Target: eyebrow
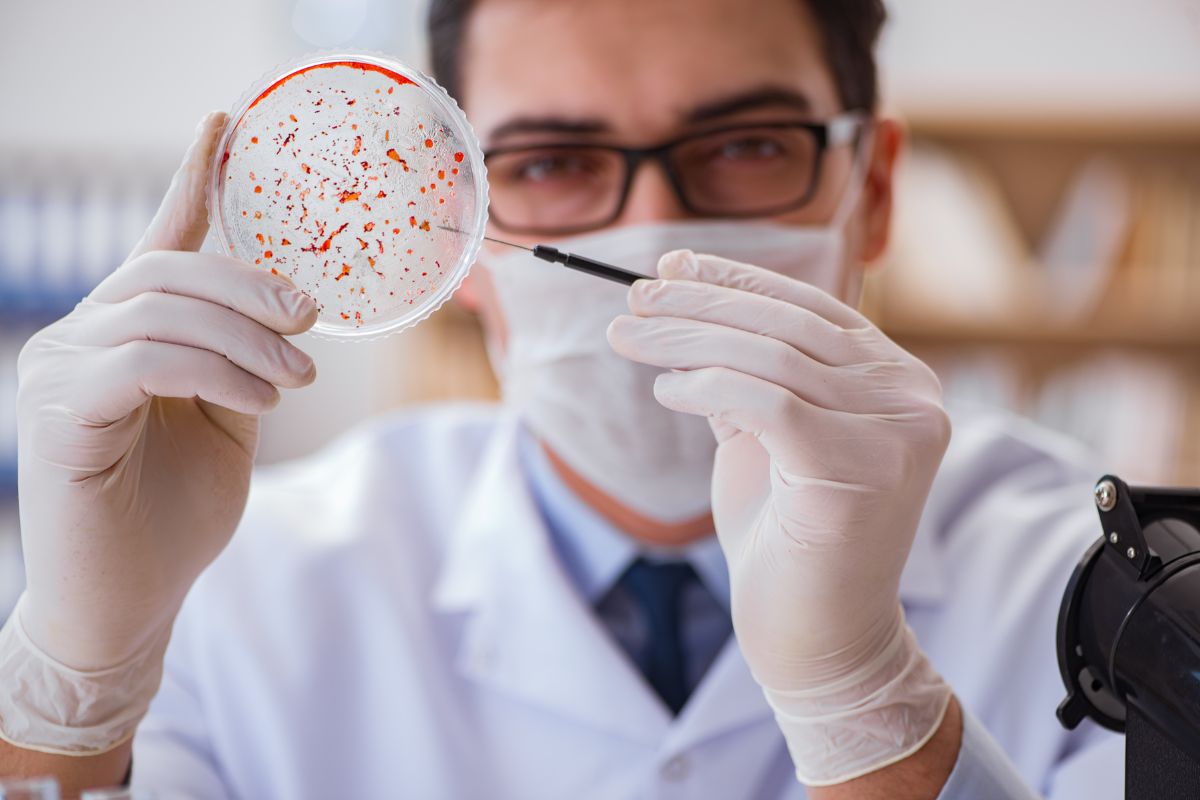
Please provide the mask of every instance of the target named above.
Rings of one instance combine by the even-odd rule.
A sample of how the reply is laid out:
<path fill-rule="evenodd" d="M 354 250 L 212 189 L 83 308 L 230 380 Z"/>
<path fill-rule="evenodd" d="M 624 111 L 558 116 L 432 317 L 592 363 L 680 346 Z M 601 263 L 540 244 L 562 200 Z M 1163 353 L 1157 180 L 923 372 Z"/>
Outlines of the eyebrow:
<path fill-rule="evenodd" d="M 776 86 L 763 86 L 729 96 L 708 101 L 686 112 L 682 118 L 686 124 L 695 124 L 708 122 L 743 112 L 773 107 L 782 107 L 805 113 L 811 113 L 812 105 L 807 96 L 794 90 Z M 521 134 L 562 134 L 583 136 L 612 132 L 611 126 L 602 118 L 571 118 L 559 116 L 519 116 L 503 123 L 493 130 L 489 138 L 493 142 Z"/>
<path fill-rule="evenodd" d="M 494 141 L 521 134 L 532 133 L 550 133 L 584 135 L 610 132 L 610 127 L 603 119 L 576 119 L 549 116 L 543 117 L 524 116 L 512 119 L 498 126 L 491 134 L 490 139 Z"/>
<path fill-rule="evenodd" d="M 757 88 L 707 102 L 689 111 L 684 118 L 686 122 L 693 124 L 710 121 L 742 112 L 773 107 L 783 107 L 806 113 L 812 113 L 812 104 L 807 95 L 797 91 L 777 86 L 762 86 Z"/>

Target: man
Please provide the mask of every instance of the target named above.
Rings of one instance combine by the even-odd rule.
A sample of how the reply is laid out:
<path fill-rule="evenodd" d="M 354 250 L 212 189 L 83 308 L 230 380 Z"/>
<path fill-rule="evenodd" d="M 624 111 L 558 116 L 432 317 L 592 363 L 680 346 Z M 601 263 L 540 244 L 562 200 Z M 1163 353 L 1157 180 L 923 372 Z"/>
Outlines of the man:
<path fill-rule="evenodd" d="M 307 461 L 266 471 L 247 489 L 258 420 L 282 388 L 312 381 L 312 361 L 281 337 L 312 325 L 315 308 L 289 286 L 243 264 L 193 252 L 204 236 L 203 182 L 223 116 L 207 117 L 161 211 L 132 258 L 69 316 L 34 337 L 21 360 L 21 490 L 30 589 L 0 639 L 6 694 L 0 702 L 4 773 L 55 773 L 70 787 L 118 782 L 133 760 L 133 783 L 200 797 L 574 797 L 865 798 L 1096 797 L 1120 793 L 1119 741 L 1090 730 L 1067 735 L 1051 717 L 1059 691 L 1051 635 L 1057 600 L 1074 559 L 1095 536 L 1086 479 L 1054 443 L 1012 421 L 964 421 L 951 437 L 936 378 L 854 311 L 863 269 L 885 247 L 899 128 L 877 117 L 872 49 L 884 12 L 871 0 L 762 0 L 750 14 L 738 0 L 643 1 L 441 0 L 431 11 L 434 68 L 471 117 L 488 155 L 494 233 L 527 242 L 569 238 L 566 247 L 658 276 L 628 290 L 490 250 L 459 295 L 481 314 L 505 392 L 503 408 L 438 408 L 375 423 Z"/>

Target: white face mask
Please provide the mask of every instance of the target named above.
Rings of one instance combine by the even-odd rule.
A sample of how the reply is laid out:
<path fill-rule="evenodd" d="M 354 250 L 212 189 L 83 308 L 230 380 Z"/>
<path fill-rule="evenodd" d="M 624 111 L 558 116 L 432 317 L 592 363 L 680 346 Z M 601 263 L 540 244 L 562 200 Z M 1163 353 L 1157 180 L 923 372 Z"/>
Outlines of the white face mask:
<path fill-rule="evenodd" d="M 627 287 L 535 259 L 527 253 L 484 256 L 507 327 L 507 342 L 503 352 L 488 345 L 506 402 L 541 441 L 585 480 L 638 513 L 661 522 L 679 522 L 708 512 L 715 440 L 705 418 L 670 411 L 656 402 L 651 388 L 661 369 L 629 361 L 611 350 L 605 331 L 615 317 L 628 312 Z M 790 226 L 760 222 L 693 221 L 626 226 L 550 243 L 559 248 L 654 277 L 659 258 L 669 251 L 685 248 L 767 268 L 812 284 L 836 296 L 841 286 L 845 266 L 844 221 L 858 191 L 849 192 L 830 226 Z"/>

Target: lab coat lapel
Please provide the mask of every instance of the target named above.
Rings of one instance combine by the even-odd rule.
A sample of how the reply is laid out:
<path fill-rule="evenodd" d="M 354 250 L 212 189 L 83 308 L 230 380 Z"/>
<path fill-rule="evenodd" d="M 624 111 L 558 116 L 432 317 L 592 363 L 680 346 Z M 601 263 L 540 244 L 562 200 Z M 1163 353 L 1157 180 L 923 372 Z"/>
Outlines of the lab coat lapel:
<path fill-rule="evenodd" d="M 457 665 L 466 676 L 482 685 L 598 728 L 638 741 L 660 743 L 671 721 L 668 713 L 579 596 L 559 560 L 518 463 L 516 421 L 504 420 L 487 450 L 459 522 L 452 533 L 447 558 L 435 587 L 433 603 L 442 612 L 465 612 L 468 616 Z"/>
<path fill-rule="evenodd" d="M 676 724 L 669 734 L 666 745 L 672 752 L 682 752 L 704 741 L 730 733 L 742 727 L 771 718 L 772 713 L 760 687 L 754 679 L 735 638 L 731 635 L 684 707 Z"/>

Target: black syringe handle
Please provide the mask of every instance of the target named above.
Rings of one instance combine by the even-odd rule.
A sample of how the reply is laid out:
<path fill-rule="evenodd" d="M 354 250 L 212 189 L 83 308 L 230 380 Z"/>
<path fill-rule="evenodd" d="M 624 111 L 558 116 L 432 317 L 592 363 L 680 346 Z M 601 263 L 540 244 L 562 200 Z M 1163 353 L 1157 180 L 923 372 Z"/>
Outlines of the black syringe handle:
<path fill-rule="evenodd" d="M 645 276 L 611 265 L 569 253 L 565 253 L 553 247 L 545 245 L 536 245 L 532 251 L 533 255 L 539 259 L 555 263 L 602 278 L 627 285 L 631 284 Z"/>

